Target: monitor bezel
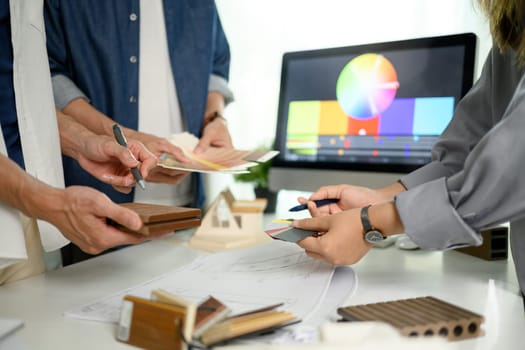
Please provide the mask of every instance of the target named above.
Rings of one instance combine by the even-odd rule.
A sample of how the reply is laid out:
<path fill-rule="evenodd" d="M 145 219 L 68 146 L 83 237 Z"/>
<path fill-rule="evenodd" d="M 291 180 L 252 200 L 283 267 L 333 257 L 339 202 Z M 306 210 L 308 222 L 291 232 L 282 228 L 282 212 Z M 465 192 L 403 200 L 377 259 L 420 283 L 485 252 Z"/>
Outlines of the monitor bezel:
<path fill-rule="evenodd" d="M 427 37 L 395 41 L 372 43 L 341 47 L 312 50 L 288 52 L 283 54 L 278 107 L 278 114 L 275 138 L 275 148 L 282 152 L 273 160 L 272 167 L 316 169 L 320 167 L 329 170 L 346 170 L 380 172 L 408 173 L 422 166 L 423 164 L 377 163 L 318 161 L 313 162 L 301 161 L 292 161 L 281 158 L 284 153 L 280 146 L 286 144 L 286 131 L 281 127 L 285 122 L 287 117 L 285 113 L 286 107 L 284 100 L 285 89 L 287 82 L 287 68 L 290 60 L 347 54 L 352 55 L 374 51 L 378 52 L 392 50 L 396 51 L 424 48 L 431 48 L 453 46 L 463 46 L 465 50 L 461 96 L 466 94 L 472 86 L 474 77 L 475 55 L 477 36 L 473 33 L 462 33 L 458 34 Z"/>

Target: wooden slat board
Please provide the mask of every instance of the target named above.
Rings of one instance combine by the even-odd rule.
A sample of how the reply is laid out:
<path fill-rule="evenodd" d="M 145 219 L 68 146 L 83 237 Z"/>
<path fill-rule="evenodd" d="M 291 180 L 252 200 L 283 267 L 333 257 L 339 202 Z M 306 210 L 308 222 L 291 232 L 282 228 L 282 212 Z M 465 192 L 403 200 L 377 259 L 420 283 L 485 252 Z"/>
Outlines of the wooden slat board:
<path fill-rule="evenodd" d="M 146 235 L 162 232 L 166 232 L 199 226 L 201 222 L 200 216 L 201 210 L 196 208 L 192 208 L 142 203 L 123 203 L 121 206 L 131 209 L 138 213 L 144 224 L 138 231 L 132 231 L 120 225 L 112 223 L 120 229 L 127 232 L 138 233 Z"/>
<path fill-rule="evenodd" d="M 339 308 L 338 313 L 347 321 L 382 321 L 390 324 L 399 330 L 404 336 L 442 336 L 452 340 L 472 338 L 483 335 L 481 325 L 484 321 L 483 316 L 443 301 L 433 297 L 422 297 L 417 298 L 370 304 L 344 307 Z"/>
<path fill-rule="evenodd" d="M 201 215 L 201 210 L 196 208 L 192 208 L 172 206 L 154 204 L 144 203 L 124 203 L 120 205 L 130 209 L 131 209 L 138 213 L 144 223 L 152 223 L 164 221 L 193 218 Z"/>

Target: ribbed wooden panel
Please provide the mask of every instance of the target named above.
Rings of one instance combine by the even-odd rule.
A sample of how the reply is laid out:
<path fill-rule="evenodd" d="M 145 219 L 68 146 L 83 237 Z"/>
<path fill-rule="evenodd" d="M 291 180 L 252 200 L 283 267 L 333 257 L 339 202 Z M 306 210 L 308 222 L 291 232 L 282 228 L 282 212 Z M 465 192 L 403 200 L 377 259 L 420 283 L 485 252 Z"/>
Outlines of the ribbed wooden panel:
<path fill-rule="evenodd" d="M 362 305 L 343 307 L 338 309 L 338 313 L 346 320 L 351 321 L 382 321 L 390 324 L 399 330 L 403 335 L 410 336 L 441 336 L 446 337 L 450 340 L 455 340 L 471 338 L 483 335 L 481 328 L 484 318 L 480 315 L 443 301 L 433 297 L 424 297 L 386 302 Z"/>

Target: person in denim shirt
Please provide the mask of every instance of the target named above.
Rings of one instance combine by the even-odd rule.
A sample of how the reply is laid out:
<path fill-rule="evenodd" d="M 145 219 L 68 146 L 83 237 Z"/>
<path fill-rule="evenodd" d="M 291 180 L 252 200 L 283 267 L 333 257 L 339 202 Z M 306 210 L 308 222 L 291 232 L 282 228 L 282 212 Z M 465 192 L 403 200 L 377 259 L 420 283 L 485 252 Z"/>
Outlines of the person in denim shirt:
<path fill-rule="evenodd" d="M 229 47 L 213 0 L 200 0 L 165 1 L 159 0 L 93 0 L 89 1 L 45 0 L 45 24 L 56 106 L 78 120 L 88 123 L 101 134 L 111 134 L 111 125 L 116 122 L 122 125 L 126 136 L 142 141 L 156 156 L 168 152 L 183 160 L 180 150 L 166 140 L 172 133 L 187 131 L 200 137 L 199 150 L 210 146 L 233 147 L 226 124 L 221 116 L 225 105 L 234 98 L 227 85 L 230 57 Z M 191 180 L 184 172 L 157 169 L 150 174 L 146 181 L 174 184 L 178 186 L 164 187 L 150 195 L 139 190 L 134 192 L 136 201 L 155 201 L 164 204 L 201 206 L 204 198 L 200 174 L 192 174 Z M 101 190 L 116 202 L 131 202 L 134 198 L 133 194 L 122 194 L 86 175 L 75 160 L 64 158 L 65 185 L 88 185 Z M 155 187 L 148 183 L 148 190 L 154 191 Z"/>
<path fill-rule="evenodd" d="M 135 231 L 143 225 L 137 213 L 112 202 L 102 193 L 91 188 L 76 186 L 65 189 L 60 152 L 75 158 L 94 176 L 109 183 L 122 191 L 129 192 L 135 183 L 129 167 L 138 166 L 144 177 L 156 163 L 155 159 L 142 143 L 129 139 L 129 150 L 116 144 L 113 138 L 95 134 L 68 116 L 55 109 L 46 47 L 43 14 L 43 0 L 0 0 L 0 167 L 2 175 L 0 181 L 0 285 L 57 268 L 61 265 L 59 248 L 72 241 L 87 252 L 96 253 L 115 246 L 139 243 L 162 235 L 147 236 L 131 234 L 107 224 L 106 217 Z"/>

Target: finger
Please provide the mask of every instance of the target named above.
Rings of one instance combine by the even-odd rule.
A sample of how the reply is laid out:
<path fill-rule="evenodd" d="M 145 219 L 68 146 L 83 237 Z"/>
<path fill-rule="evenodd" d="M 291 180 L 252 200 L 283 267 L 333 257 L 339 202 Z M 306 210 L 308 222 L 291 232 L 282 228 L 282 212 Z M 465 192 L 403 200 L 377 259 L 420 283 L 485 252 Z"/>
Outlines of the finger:
<path fill-rule="evenodd" d="M 195 148 L 194 148 L 193 152 L 197 154 L 205 152 L 210 146 L 211 142 L 211 138 L 204 136 L 199 140 L 199 141 Z"/>
<path fill-rule="evenodd" d="M 321 240 L 317 237 L 307 237 L 297 242 L 297 244 L 308 252 L 317 254 L 317 255 L 321 256 L 322 249 L 321 244 Z"/>
<path fill-rule="evenodd" d="M 155 239 L 166 237 L 172 235 L 174 232 L 174 230 L 168 230 L 163 232 L 159 232 L 153 233 L 146 235 L 139 233 L 132 233 L 120 230 L 116 227 L 110 225 L 108 228 L 108 235 L 112 237 L 111 244 L 113 247 L 116 246 L 128 244 L 136 244 Z"/>
<path fill-rule="evenodd" d="M 335 198 L 340 199 L 340 193 L 339 186 L 324 186 L 322 187 L 321 187 L 315 192 L 310 196 L 309 200 L 318 200 L 322 199 Z"/>
<path fill-rule="evenodd" d="M 156 166 L 156 159 L 140 142 L 133 141 L 133 143 L 129 144 L 129 148 L 124 147 L 114 143 L 110 142 L 108 147 L 105 148 L 107 155 L 117 158 L 122 165 L 122 166 L 130 169 L 138 166 L 142 176 L 146 177 L 150 168 Z M 114 187 L 120 192 L 127 193 L 131 191 L 131 187 L 135 184 L 135 180 L 131 174 L 124 176 L 118 176 L 115 174 L 106 177 L 106 182 Z M 139 162 L 136 157 L 145 159 L 145 162 Z"/>
<path fill-rule="evenodd" d="M 135 180 L 130 172 L 127 176 L 118 176 L 114 174 L 112 174 L 106 173 L 101 175 L 99 179 L 104 182 L 116 188 L 120 188 L 119 192 L 127 193 L 131 190 L 135 183 Z M 125 192 L 124 188 L 128 188 L 127 192 Z"/>
<path fill-rule="evenodd" d="M 158 158 L 151 152 L 141 143 L 137 141 L 132 142 L 134 143 L 129 144 L 129 148 L 135 157 L 141 164 L 138 166 L 142 176 L 146 178 L 151 170 L 157 166 Z"/>
<path fill-rule="evenodd" d="M 148 177 L 151 171 L 157 167 L 158 159 L 153 156 L 148 158 L 144 158 L 140 157 L 139 159 L 141 159 L 141 163 L 139 167 L 138 167 L 141 174 L 144 179 Z M 144 151 L 149 153 L 149 151 Z"/>
<path fill-rule="evenodd" d="M 105 220 L 101 220 L 100 223 L 92 226 L 92 231 L 97 235 L 88 240 L 84 239 L 74 241 L 84 252 L 91 254 L 98 254 L 110 248 L 123 245 L 142 243 L 145 239 L 143 235 L 135 234 L 131 234 L 120 229 L 112 225 L 109 225 Z"/>
<path fill-rule="evenodd" d="M 320 216 L 324 214 L 320 213 L 322 209 L 318 208 L 314 201 L 309 201 L 305 203 L 307 203 L 307 207 L 311 216 L 314 217 Z M 324 215 L 327 215 L 326 212 Z"/>
<path fill-rule="evenodd" d="M 114 226 L 108 225 L 107 230 L 108 230 L 107 234 L 110 238 L 107 243 L 111 245 L 105 249 L 113 247 L 124 245 L 134 244 L 138 244 L 143 242 L 147 240 L 147 236 L 137 233 L 132 233 L 125 231 L 123 231 Z"/>
<path fill-rule="evenodd" d="M 113 188 L 119 192 L 126 194 L 128 194 L 132 191 L 133 187 L 129 186 L 124 186 L 112 185 Z"/>
<path fill-rule="evenodd" d="M 311 257 L 318 260 L 324 260 L 324 257 L 322 255 L 309 251 L 305 251 L 306 254 Z"/>
<path fill-rule="evenodd" d="M 225 137 L 227 138 L 216 137 L 210 142 L 210 146 L 212 146 L 222 148 L 232 149 L 233 147 L 233 145 L 229 136 Z"/>
<path fill-rule="evenodd" d="M 162 140 L 159 145 L 158 143 L 158 147 L 157 151 L 159 152 L 159 156 L 163 153 L 167 153 L 174 157 L 177 161 L 185 163 L 192 161 L 186 157 L 183 150 L 167 140 L 163 139 Z"/>
<path fill-rule="evenodd" d="M 150 182 L 159 183 L 173 184 L 175 185 L 179 183 L 186 177 L 190 174 L 189 173 L 177 174 L 172 174 L 157 173 L 148 177 L 150 178 L 146 179 Z"/>
<path fill-rule="evenodd" d="M 116 158 L 126 167 L 130 168 L 135 167 L 139 165 L 139 161 L 135 157 L 131 150 L 118 144 L 114 142 L 107 142 L 106 144 L 105 151 L 108 156 Z"/>
<path fill-rule="evenodd" d="M 319 217 L 307 218 L 308 219 L 294 220 L 292 226 L 297 228 L 319 232 L 324 232 L 329 231 L 330 226 L 329 221 L 330 216 L 317 216 Z"/>
<path fill-rule="evenodd" d="M 129 169 L 140 166 L 139 171 L 143 170 L 141 173 L 143 177 L 146 177 L 149 170 L 147 167 L 151 165 L 140 163 L 135 157 L 133 151 L 137 152 L 137 144 L 133 145 L 133 148 L 126 148 L 112 142 L 108 142 L 109 146 L 104 149 L 107 155 L 117 158 L 120 163 L 125 167 Z M 111 185 L 120 192 L 129 193 L 132 189 L 136 181 L 130 172 L 126 176 L 119 176 L 116 174 L 102 174 L 103 181 Z M 151 155 L 149 162 L 157 165 L 153 155 Z"/>
<path fill-rule="evenodd" d="M 343 208 L 338 205 L 340 204 L 334 203 L 333 204 L 329 204 L 327 207 L 328 210 L 328 214 L 335 214 L 339 213 L 343 211 Z"/>
<path fill-rule="evenodd" d="M 308 202 L 308 199 L 304 197 L 301 196 L 297 198 L 297 200 L 300 204 L 304 204 Z"/>
<path fill-rule="evenodd" d="M 133 231 L 137 231 L 142 227 L 143 223 L 138 214 L 132 210 L 111 202 L 104 206 L 105 216 L 110 219 L 119 224 Z"/>

